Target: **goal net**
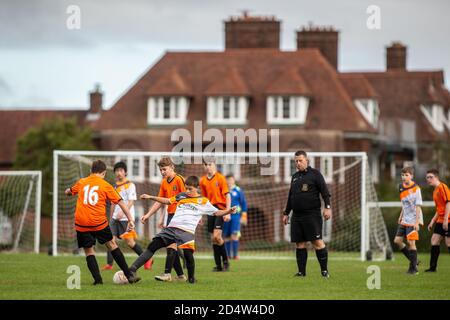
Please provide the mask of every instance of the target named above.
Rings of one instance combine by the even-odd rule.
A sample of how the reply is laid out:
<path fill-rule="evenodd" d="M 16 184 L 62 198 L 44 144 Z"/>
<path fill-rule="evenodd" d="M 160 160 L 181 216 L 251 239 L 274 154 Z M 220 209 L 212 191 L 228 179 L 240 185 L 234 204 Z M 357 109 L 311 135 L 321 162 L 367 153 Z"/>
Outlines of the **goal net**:
<path fill-rule="evenodd" d="M 368 203 L 376 203 L 377 199 L 375 189 L 370 177 L 366 153 L 319 153 L 309 152 L 308 156 L 312 167 L 319 169 L 327 182 L 331 195 L 333 218 L 323 223 L 323 235 L 329 249 L 339 256 L 358 259 L 384 259 L 392 253 L 386 227 L 380 209 L 373 205 L 369 207 Z M 217 153 L 213 154 L 219 170 L 225 175 L 230 173 L 234 174 L 238 186 L 244 191 L 248 205 L 248 224 L 241 227 L 240 249 L 242 257 L 292 257 L 293 244 L 290 243 L 290 225 L 283 225 L 282 218 L 286 204 L 291 177 L 296 170 L 292 152 L 286 153 Z M 64 195 L 64 190 L 72 185 L 80 178 L 89 175 L 92 161 L 99 159 L 107 164 L 107 181 L 114 183 L 113 167 L 115 162 L 124 161 L 128 167 L 128 179 L 136 184 L 138 194 L 146 193 L 154 195 L 158 193 L 161 181 L 161 177 L 157 163 L 162 156 L 171 156 L 176 164 L 176 172 L 186 177 L 191 175 L 204 176 L 202 158 L 207 154 L 197 153 L 187 153 L 120 151 L 115 152 L 97 151 L 54 151 L 54 172 L 53 254 L 76 251 L 76 238 L 74 228 L 75 197 L 69 198 Z M 158 217 L 154 216 L 143 226 L 138 219 L 147 211 L 151 202 L 137 200 L 135 206 L 137 231 L 145 245 L 159 230 L 157 225 Z M 205 224 L 197 227 L 196 238 L 197 251 L 210 253 L 212 244 Z"/>
<path fill-rule="evenodd" d="M 41 171 L 0 171 L 0 250 L 24 251 L 25 252 L 30 251 L 39 252 L 40 236 L 40 213 L 41 189 Z"/>

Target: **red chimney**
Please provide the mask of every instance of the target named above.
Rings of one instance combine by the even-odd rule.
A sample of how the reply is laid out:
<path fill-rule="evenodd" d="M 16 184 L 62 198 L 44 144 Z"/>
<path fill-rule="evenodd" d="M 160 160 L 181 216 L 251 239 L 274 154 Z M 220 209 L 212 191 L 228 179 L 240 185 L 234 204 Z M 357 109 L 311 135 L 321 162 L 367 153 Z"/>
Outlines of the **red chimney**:
<path fill-rule="evenodd" d="M 101 113 L 102 109 L 102 102 L 103 94 L 100 89 L 100 84 L 96 83 L 94 90 L 89 93 L 90 95 L 90 104 L 89 113 L 92 114 L 97 114 Z"/>
<path fill-rule="evenodd" d="M 337 69 L 338 63 L 338 44 L 339 32 L 332 27 L 321 27 L 313 26 L 311 22 L 308 27 L 302 27 L 301 30 L 297 31 L 297 49 L 310 48 L 315 48 L 319 49 L 322 54 L 336 70 Z"/>
<path fill-rule="evenodd" d="M 252 48 L 275 48 L 279 49 L 280 45 L 280 21 L 273 16 L 268 17 L 258 16 L 249 16 L 247 11 L 244 11 L 242 16 L 236 17 L 232 17 L 227 21 L 225 21 L 225 49 Z"/>
<path fill-rule="evenodd" d="M 393 42 L 390 46 L 386 48 L 386 66 L 387 70 L 406 70 L 407 47 L 402 44 L 403 43 L 397 42 Z"/>

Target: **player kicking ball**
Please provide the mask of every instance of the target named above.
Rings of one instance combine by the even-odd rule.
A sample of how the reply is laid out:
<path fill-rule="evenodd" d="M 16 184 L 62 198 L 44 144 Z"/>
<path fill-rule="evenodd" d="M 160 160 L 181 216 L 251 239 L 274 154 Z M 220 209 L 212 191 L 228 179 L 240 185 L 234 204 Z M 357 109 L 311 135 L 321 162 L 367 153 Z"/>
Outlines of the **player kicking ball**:
<path fill-rule="evenodd" d="M 188 283 L 195 283 L 195 263 L 193 254 L 195 250 L 195 230 L 203 215 L 214 216 L 219 217 L 234 213 L 236 209 L 235 207 L 225 210 L 219 210 L 210 203 L 208 199 L 198 194 L 199 182 L 198 176 L 190 176 L 185 180 L 186 188 L 186 192 L 180 193 L 170 198 L 157 197 L 144 194 L 139 198 L 153 200 L 166 205 L 176 204 L 176 211 L 168 226 L 155 236 L 142 255 L 130 266 L 130 270 L 134 276 L 136 271 L 148 261 L 154 254 L 158 250 L 175 243 L 179 248 L 183 249 L 186 265 L 188 272 Z"/>
<path fill-rule="evenodd" d="M 121 208 L 128 220 L 127 231 L 134 231 L 134 222 L 128 208 L 113 186 L 104 180 L 106 173 L 106 164 L 100 160 L 92 162 L 91 172 L 90 176 L 81 179 L 73 186 L 65 190 L 65 195 L 70 196 L 78 195 L 75 214 L 75 226 L 79 248 L 83 248 L 86 256 L 87 265 L 94 279 L 94 285 L 104 284 L 103 283 L 98 264 L 95 256 L 94 245 L 98 242 L 105 245 L 110 252 L 113 258 L 122 270 L 129 283 L 135 283 L 141 279 L 132 274 L 129 269 L 124 256 L 120 249 L 114 241 L 112 233 L 110 229 L 106 215 L 106 201 L 108 200 Z"/>
<path fill-rule="evenodd" d="M 421 216 L 421 208 L 422 202 L 421 191 L 418 185 L 412 180 L 413 176 L 413 168 L 409 167 L 402 168 L 401 174 L 402 184 L 399 185 L 400 198 L 402 205 L 402 209 L 398 220 L 399 226 L 394 241 L 398 246 L 401 251 L 410 262 L 408 272 L 406 273 L 414 275 L 418 274 L 418 268 L 417 251 L 415 242 L 420 239 L 418 233 Z M 407 240 L 407 245 L 404 244 L 404 236 Z"/>

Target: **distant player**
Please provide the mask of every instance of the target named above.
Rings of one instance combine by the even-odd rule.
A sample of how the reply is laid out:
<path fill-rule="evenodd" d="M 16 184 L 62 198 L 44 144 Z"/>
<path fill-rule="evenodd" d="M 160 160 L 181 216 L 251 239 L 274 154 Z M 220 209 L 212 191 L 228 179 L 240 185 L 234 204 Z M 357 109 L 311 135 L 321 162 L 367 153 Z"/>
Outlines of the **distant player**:
<path fill-rule="evenodd" d="M 450 219 L 450 191 L 448 186 L 444 183 L 440 181 L 438 169 L 432 169 L 427 171 L 426 179 L 428 184 L 434 188 L 433 194 L 433 198 L 436 208 L 436 213 L 427 227 L 430 232 L 435 224 L 431 241 L 431 249 L 430 268 L 424 271 L 427 272 L 436 272 L 437 268 L 437 264 L 440 252 L 440 243 L 445 236 L 445 242 L 450 254 L 450 233 L 448 227 Z"/>
<path fill-rule="evenodd" d="M 131 214 L 125 203 L 115 189 L 109 183 L 104 180 L 106 173 L 106 164 L 100 160 L 92 162 L 91 175 L 85 178 L 80 179 L 74 186 L 65 190 L 67 196 L 78 195 L 75 214 L 75 226 L 79 248 L 83 248 L 86 256 L 87 265 L 94 279 L 94 285 L 102 284 L 103 282 L 95 255 L 94 246 L 97 240 L 100 244 L 104 244 L 111 253 L 113 258 L 122 270 L 130 283 L 135 283 L 141 279 L 133 275 L 130 271 L 123 255 L 120 249 L 114 241 L 108 222 L 106 215 L 106 201 L 108 200 L 120 207 L 128 220 L 126 231 L 134 231 L 134 222 Z"/>
<path fill-rule="evenodd" d="M 122 239 L 127 243 L 128 247 L 134 251 L 139 256 L 143 251 L 139 244 L 134 240 L 138 237 L 135 231 L 127 232 L 128 219 L 118 205 L 112 204 L 111 207 L 111 215 L 110 226 L 115 243 L 118 239 Z M 134 201 L 137 200 L 136 189 L 136 185 L 126 178 L 127 174 L 127 165 L 123 162 L 119 162 L 114 165 L 114 172 L 116 179 L 116 184 L 114 187 L 121 197 L 131 214 L 133 220 L 134 222 L 135 216 Z M 101 270 L 113 270 L 113 258 L 109 250 L 107 253 L 107 263 Z M 145 269 L 151 269 L 151 260 L 145 265 Z"/>
<path fill-rule="evenodd" d="M 186 190 L 185 185 L 184 178 L 175 172 L 175 165 L 170 157 L 162 157 L 158 163 L 159 170 L 163 178 L 163 180 L 160 186 L 158 197 L 166 198 L 170 198 Z M 172 265 L 177 274 L 176 280 L 181 280 L 185 281 L 186 279 L 180 260 L 180 254 L 177 250 L 177 245 L 174 243 L 167 247 L 167 253 L 164 272 L 160 275 L 155 276 L 155 279 L 159 281 L 172 281 L 171 273 Z M 167 223 L 164 225 L 164 215 L 162 214 L 159 219 L 158 227 L 162 229 L 171 222 L 176 210 L 176 204 L 167 205 Z M 156 201 L 149 210 L 141 219 L 143 223 L 147 220 L 161 208 L 166 205 Z"/>
<path fill-rule="evenodd" d="M 421 191 L 418 185 L 412 180 L 414 173 L 413 168 L 409 167 L 404 167 L 401 172 L 401 176 L 402 182 L 399 187 L 400 197 L 402 208 L 398 221 L 399 226 L 394 241 L 405 256 L 410 262 L 407 274 L 418 274 L 417 261 L 417 250 L 415 242 L 419 240 L 419 233 L 418 233 L 421 215 L 421 210 L 422 200 Z M 407 245 L 403 243 L 405 236 L 407 241 Z"/>
<path fill-rule="evenodd" d="M 230 221 L 224 222 L 223 229 L 223 234 L 225 242 L 225 246 L 227 251 L 228 257 L 236 260 L 240 258 L 238 253 L 239 247 L 239 239 L 241 235 L 240 230 L 240 225 L 247 225 L 247 203 L 246 198 L 244 192 L 240 187 L 236 185 L 235 177 L 231 174 L 226 176 L 228 188 L 230 192 L 231 196 L 231 206 L 235 207 L 237 208 L 236 213 L 231 215 Z"/>
<path fill-rule="evenodd" d="M 212 205 L 221 210 L 228 210 L 231 206 L 231 198 L 225 177 L 221 173 L 217 171 L 215 160 L 212 157 L 204 160 L 203 163 L 205 174 L 200 180 L 200 186 L 203 197 L 204 196 L 210 201 Z M 211 239 L 213 244 L 213 250 L 216 267 L 214 267 L 213 272 L 229 271 L 229 262 L 223 238 L 222 237 L 223 223 L 230 220 L 230 216 L 208 216 L 208 220 L 207 225 L 208 231 L 211 235 Z"/>
<path fill-rule="evenodd" d="M 195 283 L 195 263 L 193 254 L 195 250 L 195 230 L 203 215 L 214 216 L 221 216 L 236 212 L 236 208 L 232 208 L 228 210 L 219 210 L 210 203 L 207 198 L 203 197 L 198 193 L 199 181 L 198 177 L 191 176 L 186 179 L 186 192 L 180 193 L 170 198 L 152 196 L 145 194 L 141 195 L 140 198 L 153 200 L 166 205 L 176 205 L 176 211 L 167 227 L 155 236 L 145 252 L 134 262 L 130 268 L 133 274 L 160 249 L 174 244 L 183 249 L 185 259 L 188 272 L 188 283 Z"/>

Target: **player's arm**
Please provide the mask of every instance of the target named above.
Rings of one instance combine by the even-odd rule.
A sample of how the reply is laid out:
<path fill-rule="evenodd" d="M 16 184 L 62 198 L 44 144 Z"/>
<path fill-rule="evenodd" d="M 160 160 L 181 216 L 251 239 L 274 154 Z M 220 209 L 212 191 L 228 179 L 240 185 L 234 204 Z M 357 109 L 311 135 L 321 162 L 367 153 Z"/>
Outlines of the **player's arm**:
<path fill-rule="evenodd" d="M 450 213 L 450 201 L 446 203 L 445 210 L 443 225 L 443 229 L 446 231 L 448 231 L 448 220 Z"/>
<path fill-rule="evenodd" d="M 283 222 L 286 226 L 289 222 L 289 216 L 292 210 L 291 198 L 292 188 L 292 178 L 291 180 L 291 184 L 289 189 L 287 202 L 285 210 L 283 216 Z"/>
<path fill-rule="evenodd" d="M 433 227 L 433 226 L 438 218 L 438 213 L 436 212 L 429 224 L 428 226 L 428 230 L 431 231 L 431 230 Z"/>
<path fill-rule="evenodd" d="M 398 220 L 398 224 L 402 224 L 401 223 L 403 216 L 403 209 L 402 207 Z"/>
<path fill-rule="evenodd" d="M 67 197 L 68 196 L 72 196 L 78 194 L 78 189 L 79 191 L 80 185 L 78 181 L 75 185 L 69 188 L 68 188 L 64 191 Z"/>
<path fill-rule="evenodd" d="M 159 209 L 164 206 L 164 205 L 158 202 L 154 202 L 153 204 L 145 215 L 142 216 L 140 220 L 141 220 L 142 223 L 144 223 L 152 216 L 157 212 L 158 212 Z"/>
<path fill-rule="evenodd" d="M 172 204 L 170 199 L 169 198 L 154 196 L 149 195 L 145 194 L 144 194 L 139 197 L 142 199 L 146 199 L 155 201 L 161 204 L 165 204 L 167 205 Z"/>
<path fill-rule="evenodd" d="M 237 208 L 238 207 L 234 206 L 229 209 L 221 210 L 219 210 L 215 211 L 214 215 L 217 216 L 223 216 L 235 213 Z"/>
<path fill-rule="evenodd" d="M 247 207 L 247 203 L 245 195 L 242 189 L 240 191 L 240 206 L 242 211 L 241 212 L 241 218 L 240 223 L 243 225 L 247 225 L 248 220 L 247 217 L 247 212 L 248 208 Z"/>
<path fill-rule="evenodd" d="M 135 226 L 134 223 L 132 216 L 127 206 L 123 200 L 122 199 L 117 203 L 127 218 L 128 220 L 128 231 L 133 230 Z"/>
<path fill-rule="evenodd" d="M 419 230 L 420 218 L 420 217 L 422 210 L 421 212 L 421 207 L 420 205 L 416 205 L 415 209 L 416 211 L 416 217 L 415 226 L 414 226 L 416 230 Z"/>

